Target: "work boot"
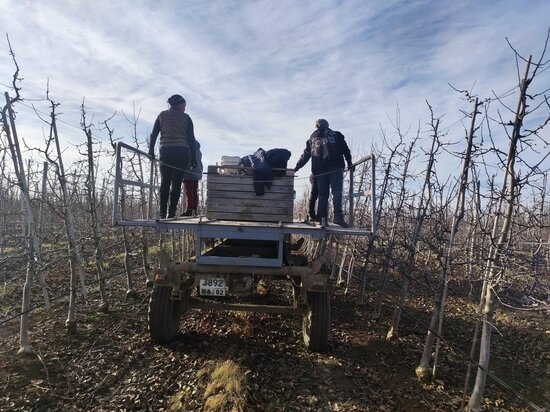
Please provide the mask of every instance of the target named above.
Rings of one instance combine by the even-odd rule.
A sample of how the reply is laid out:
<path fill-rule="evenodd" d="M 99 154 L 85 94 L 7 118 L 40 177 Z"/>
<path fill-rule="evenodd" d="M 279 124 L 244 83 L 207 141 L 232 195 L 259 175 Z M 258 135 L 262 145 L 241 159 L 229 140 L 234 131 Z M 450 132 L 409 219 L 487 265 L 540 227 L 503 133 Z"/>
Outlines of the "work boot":
<path fill-rule="evenodd" d="M 187 208 L 185 212 L 183 212 L 180 216 L 184 217 L 185 216 L 194 216 L 195 214 L 195 209 L 191 209 Z"/>
<path fill-rule="evenodd" d="M 333 223 L 340 226 L 344 228 L 348 228 L 349 227 L 348 223 L 344 220 L 344 218 L 340 216 L 334 218 Z"/>
<path fill-rule="evenodd" d="M 160 210 L 160 214 L 159 212 L 160 219 L 165 219 L 167 214 L 167 206 L 163 205 L 161 205 Z"/>
<path fill-rule="evenodd" d="M 176 214 L 176 207 L 174 207 L 170 206 L 168 213 L 168 216 L 167 216 L 170 220 L 170 218 L 174 218 Z"/>
<path fill-rule="evenodd" d="M 310 221 L 314 222 L 319 221 L 319 217 L 318 216 L 314 211 L 310 211 L 309 213 L 309 217 Z"/>

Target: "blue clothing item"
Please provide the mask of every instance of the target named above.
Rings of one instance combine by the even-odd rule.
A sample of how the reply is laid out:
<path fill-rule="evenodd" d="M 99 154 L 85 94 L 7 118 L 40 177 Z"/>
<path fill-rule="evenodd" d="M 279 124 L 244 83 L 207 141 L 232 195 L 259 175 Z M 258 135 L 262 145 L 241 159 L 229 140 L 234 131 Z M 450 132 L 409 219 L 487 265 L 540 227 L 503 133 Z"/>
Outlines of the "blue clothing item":
<path fill-rule="evenodd" d="M 288 161 L 291 156 L 291 152 L 289 150 L 281 148 L 274 148 L 276 149 L 271 149 L 266 152 L 265 158 L 269 165 L 273 169 L 286 169 Z M 286 175 L 286 170 L 274 170 L 272 174 L 276 177 L 281 177 Z"/>
<path fill-rule="evenodd" d="M 191 180 L 193 181 L 197 181 L 202 179 L 203 169 L 202 156 L 201 149 L 200 151 L 201 146 L 197 139 L 195 141 L 196 154 L 195 157 L 197 165 L 196 167 L 190 170 L 185 172 L 184 176 L 184 180 L 187 181 Z"/>
<path fill-rule="evenodd" d="M 326 223 L 328 221 L 328 208 L 329 188 L 332 193 L 334 213 L 335 219 L 343 219 L 342 204 L 343 176 L 343 169 L 339 168 L 333 168 L 327 172 L 316 176 L 316 180 L 319 192 L 318 205 L 318 217 L 320 222 L 324 218 Z"/>
<path fill-rule="evenodd" d="M 241 158 L 240 165 L 253 168 L 253 183 L 255 194 L 259 196 L 265 194 L 265 189 L 270 190 L 273 178 L 273 173 L 269 164 L 266 159 L 266 152 L 260 147 L 255 153 Z"/>
<path fill-rule="evenodd" d="M 261 148 L 259 148 L 254 154 L 243 157 L 239 164 L 245 167 L 253 167 L 253 184 L 256 195 L 264 195 L 266 189 L 270 190 L 274 177 L 284 176 L 287 172 L 284 170 L 272 170 L 272 168 L 277 169 L 286 169 L 288 160 L 292 153 L 286 149 L 273 149 L 266 151 Z"/>

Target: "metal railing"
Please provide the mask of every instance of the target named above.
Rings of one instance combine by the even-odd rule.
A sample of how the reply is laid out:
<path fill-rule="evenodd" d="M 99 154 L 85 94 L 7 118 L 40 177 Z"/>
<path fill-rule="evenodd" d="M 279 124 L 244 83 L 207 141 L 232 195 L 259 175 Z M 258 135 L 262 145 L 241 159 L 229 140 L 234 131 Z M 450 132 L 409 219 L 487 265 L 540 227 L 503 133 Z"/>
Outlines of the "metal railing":
<path fill-rule="evenodd" d="M 146 219 L 154 219 L 153 212 L 154 190 L 158 190 L 158 185 L 154 185 L 155 171 L 157 167 L 158 160 L 152 157 L 147 153 L 125 143 L 121 142 L 117 142 L 116 149 L 116 156 L 113 209 L 112 218 L 112 225 L 118 225 L 121 210 L 120 199 L 120 192 L 124 186 L 133 186 L 148 190 L 147 203 L 147 208 L 143 218 Z M 374 236 L 377 231 L 376 201 L 375 178 L 375 172 L 376 160 L 374 155 L 370 154 L 352 164 L 353 168 L 349 170 L 349 223 L 353 228 L 354 220 L 354 202 L 357 197 L 365 196 L 370 197 L 371 203 L 371 231 Z M 140 157 L 140 162 L 143 157 L 151 162 L 148 182 L 138 180 L 123 179 L 123 158 L 122 153 L 123 149 Z M 370 160 L 370 188 L 357 192 L 354 191 L 354 171 L 360 165 Z M 219 168 L 230 168 L 230 166 L 226 165 Z M 242 169 L 242 165 L 237 168 Z"/>
<path fill-rule="evenodd" d="M 376 187 L 375 183 L 376 171 L 375 173 L 376 160 L 374 155 L 371 154 L 364 157 L 360 160 L 352 164 L 352 167 L 349 171 L 349 216 L 350 214 L 349 223 L 352 227 L 354 223 L 354 199 L 361 196 L 370 196 L 371 200 L 371 220 L 372 234 L 375 235 L 377 231 L 376 204 Z M 366 190 L 359 192 L 354 192 L 354 170 L 360 165 L 370 160 L 371 164 L 371 180 L 370 191 Z"/>
<path fill-rule="evenodd" d="M 116 158 L 115 173 L 114 192 L 112 224 L 117 226 L 120 209 L 119 203 L 120 197 L 120 190 L 125 186 L 135 186 L 149 190 L 148 195 L 147 210 L 144 218 L 148 219 L 152 218 L 153 212 L 153 190 L 158 188 L 158 186 L 154 184 L 154 171 L 155 173 L 157 159 L 153 158 L 149 154 L 127 144 L 122 142 L 117 142 L 116 147 Z M 123 166 L 122 161 L 122 149 L 124 149 L 148 159 L 152 162 L 149 175 L 149 182 L 147 183 L 137 180 L 122 179 Z"/>

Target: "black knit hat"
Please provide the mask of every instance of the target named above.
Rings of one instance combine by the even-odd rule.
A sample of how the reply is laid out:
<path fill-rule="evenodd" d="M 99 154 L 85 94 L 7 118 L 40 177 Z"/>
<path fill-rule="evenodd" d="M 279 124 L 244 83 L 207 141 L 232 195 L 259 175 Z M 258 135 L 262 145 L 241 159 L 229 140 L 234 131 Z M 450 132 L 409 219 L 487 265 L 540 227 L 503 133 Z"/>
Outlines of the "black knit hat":
<path fill-rule="evenodd" d="M 323 119 L 318 119 L 315 124 L 316 128 L 328 128 L 329 126 L 329 124 L 327 120 Z"/>
<path fill-rule="evenodd" d="M 174 94 L 176 95 L 172 95 L 167 101 L 170 105 L 172 107 L 176 106 L 183 103 L 184 104 L 186 103 L 185 99 L 180 95 Z"/>

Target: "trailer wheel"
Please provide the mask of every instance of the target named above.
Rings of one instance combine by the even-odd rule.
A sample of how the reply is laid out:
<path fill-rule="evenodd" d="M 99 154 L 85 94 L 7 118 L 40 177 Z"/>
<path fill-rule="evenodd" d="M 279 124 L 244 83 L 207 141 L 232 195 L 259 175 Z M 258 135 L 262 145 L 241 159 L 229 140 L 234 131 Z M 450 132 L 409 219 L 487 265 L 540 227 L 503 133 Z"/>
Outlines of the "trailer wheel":
<path fill-rule="evenodd" d="M 330 296 L 328 292 L 309 292 L 307 300 L 307 309 L 303 316 L 302 329 L 304 342 L 307 348 L 313 351 L 323 351 L 327 348 L 330 332 L 331 319 Z"/>
<path fill-rule="evenodd" d="M 182 301 L 171 300 L 171 294 L 172 288 L 168 286 L 163 286 L 155 285 L 151 294 L 148 317 L 149 330 L 151 339 L 156 343 L 167 343 L 174 339 L 179 329 L 179 325 L 182 311 Z"/>

